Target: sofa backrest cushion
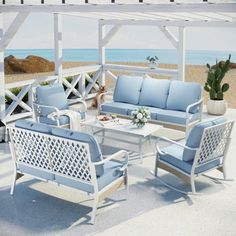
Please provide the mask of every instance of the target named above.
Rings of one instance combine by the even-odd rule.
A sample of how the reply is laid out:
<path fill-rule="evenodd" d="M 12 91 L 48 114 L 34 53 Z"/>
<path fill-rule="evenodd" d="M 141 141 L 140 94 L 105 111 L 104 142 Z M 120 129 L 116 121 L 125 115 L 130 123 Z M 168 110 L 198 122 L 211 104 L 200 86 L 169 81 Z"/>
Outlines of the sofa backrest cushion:
<path fill-rule="evenodd" d="M 194 126 L 190 132 L 188 137 L 186 141 L 186 146 L 193 148 L 199 148 L 203 133 L 205 128 L 207 128 L 211 127 L 215 125 L 221 124 L 227 121 L 226 118 L 222 117 L 216 119 L 203 122 L 200 123 Z M 191 161 L 194 159 L 196 152 L 197 151 L 192 151 L 188 149 L 185 149 L 183 155 L 183 160 L 186 161 Z"/>
<path fill-rule="evenodd" d="M 25 129 L 38 132 L 47 134 L 51 134 L 52 130 L 52 127 L 48 125 L 34 122 L 33 121 L 25 120 L 21 119 L 23 120 L 17 120 L 15 124 L 16 127 L 19 128 Z"/>
<path fill-rule="evenodd" d="M 126 103 L 133 104 L 137 105 L 139 102 L 139 98 L 142 85 L 143 81 L 143 77 L 137 76 L 131 76 L 121 75 L 123 76 L 119 76 L 116 82 L 116 84 L 113 99 L 116 102 L 122 102 Z"/>
<path fill-rule="evenodd" d="M 188 105 L 192 104 L 200 100 L 202 91 L 201 85 L 199 83 L 189 82 L 176 81 L 172 81 L 170 85 L 169 94 L 167 100 L 167 109 L 173 110 L 186 111 Z M 198 108 L 189 109 L 191 113 L 195 113 L 198 112 Z"/>
<path fill-rule="evenodd" d="M 62 85 L 58 83 L 56 84 L 55 84 L 44 86 L 38 86 L 36 89 L 36 102 L 41 105 L 52 106 L 53 106 L 59 109 L 59 110 L 68 109 L 68 104 L 64 89 Z M 52 110 L 51 109 L 43 108 L 41 110 L 41 114 L 42 116 L 46 116 L 52 112 Z"/>
<path fill-rule="evenodd" d="M 93 162 L 97 162 L 102 160 L 102 155 L 99 144 L 95 138 L 89 134 L 80 132 L 74 132 L 70 130 L 66 129 L 58 128 L 54 128 L 53 127 L 52 132 L 53 135 L 69 139 L 74 140 L 81 142 L 87 143 L 89 146 L 90 154 L 92 163 Z M 99 178 L 104 172 L 104 167 L 103 165 L 99 165 L 95 167 L 96 169 L 96 174 Z"/>
<path fill-rule="evenodd" d="M 170 83 L 170 81 L 165 79 L 161 79 L 145 78 L 143 82 L 143 83 L 140 95 L 139 104 L 140 105 L 144 106 L 148 106 L 160 108 L 166 108 L 166 104 L 169 91 Z"/>

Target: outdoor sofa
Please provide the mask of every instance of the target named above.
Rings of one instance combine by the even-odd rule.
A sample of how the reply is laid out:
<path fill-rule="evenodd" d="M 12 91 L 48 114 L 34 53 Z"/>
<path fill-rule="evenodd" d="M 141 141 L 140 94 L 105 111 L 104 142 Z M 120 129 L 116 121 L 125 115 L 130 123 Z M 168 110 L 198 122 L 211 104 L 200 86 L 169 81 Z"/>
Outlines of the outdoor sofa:
<path fill-rule="evenodd" d="M 202 118 L 202 107 L 203 103 L 202 94 L 202 88 L 199 83 L 162 79 L 156 79 L 148 77 L 122 75 L 118 77 L 115 87 L 114 92 L 108 92 L 100 95 L 99 102 L 99 114 L 117 114 L 123 116 L 130 116 L 132 111 L 140 107 L 144 107 L 148 108 L 151 114 L 151 121 L 155 121 L 159 123 L 181 126 L 187 128 L 191 125 L 198 123 Z M 113 101 L 102 103 L 101 98 L 106 95 L 113 95 Z"/>
<path fill-rule="evenodd" d="M 103 159 L 103 155 L 99 145 L 94 137 L 86 133 L 78 132 L 74 132 L 68 129 L 64 129 L 47 125 L 24 120 L 18 120 L 14 127 L 9 128 L 10 140 L 10 145 L 14 166 L 14 174 L 11 189 L 11 195 L 13 195 L 16 180 L 24 174 L 28 174 L 39 179 L 54 182 L 86 192 L 92 195 L 94 200 L 91 221 L 94 224 L 98 203 L 121 186 L 125 185 L 128 194 L 128 178 L 127 174 L 128 156 L 127 152 L 121 150 Z"/>

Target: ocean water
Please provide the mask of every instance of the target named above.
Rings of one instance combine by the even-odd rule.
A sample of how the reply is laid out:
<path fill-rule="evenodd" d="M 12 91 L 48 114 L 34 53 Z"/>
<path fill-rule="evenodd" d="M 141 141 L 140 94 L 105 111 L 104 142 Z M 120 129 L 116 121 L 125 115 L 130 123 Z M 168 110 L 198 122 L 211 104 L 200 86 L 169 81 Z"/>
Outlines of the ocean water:
<path fill-rule="evenodd" d="M 106 62 L 146 62 L 146 57 L 150 55 L 151 56 L 157 55 L 159 59 L 159 63 L 173 64 L 177 64 L 177 54 L 176 50 L 168 49 L 106 49 Z M 207 63 L 211 64 L 215 64 L 217 58 L 219 60 L 224 60 L 228 58 L 229 54 L 231 54 L 231 61 L 236 62 L 236 52 L 218 51 L 200 51 L 188 50 L 186 53 L 186 64 L 199 65 L 204 65 Z M 63 61 L 95 62 L 98 61 L 98 49 L 63 49 Z M 5 51 L 5 56 L 12 55 L 18 58 L 24 58 L 29 55 L 35 55 L 43 57 L 49 60 L 54 60 L 54 53 L 53 49 L 10 49 Z"/>

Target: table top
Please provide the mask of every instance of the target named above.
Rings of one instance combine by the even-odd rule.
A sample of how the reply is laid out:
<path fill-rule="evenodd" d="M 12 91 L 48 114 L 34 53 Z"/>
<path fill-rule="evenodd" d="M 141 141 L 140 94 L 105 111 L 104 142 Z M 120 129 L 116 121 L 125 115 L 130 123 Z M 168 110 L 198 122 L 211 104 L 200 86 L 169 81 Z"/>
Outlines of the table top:
<path fill-rule="evenodd" d="M 89 120 L 83 122 L 83 125 L 94 128 L 100 128 L 109 131 L 114 132 L 125 133 L 138 136 L 146 137 L 159 130 L 163 126 L 155 124 L 151 123 L 146 123 L 144 127 L 140 128 L 138 128 L 132 124 L 130 119 L 121 118 L 115 119 L 117 120 L 112 120 L 104 122 L 103 122 L 99 120 L 94 117 L 94 119 L 87 119 Z"/>

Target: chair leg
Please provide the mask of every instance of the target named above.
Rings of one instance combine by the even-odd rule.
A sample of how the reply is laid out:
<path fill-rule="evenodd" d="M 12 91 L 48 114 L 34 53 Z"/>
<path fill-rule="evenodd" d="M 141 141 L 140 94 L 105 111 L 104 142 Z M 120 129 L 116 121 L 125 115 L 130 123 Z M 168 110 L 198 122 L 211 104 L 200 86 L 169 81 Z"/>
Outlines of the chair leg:
<path fill-rule="evenodd" d="M 156 156 L 155 163 L 154 175 L 157 177 L 158 173 L 158 156 Z"/>
<path fill-rule="evenodd" d="M 91 224 L 95 224 L 95 220 L 98 204 L 98 199 L 99 201 L 98 194 L 95 194 L 94 199 L 92 212 L 91 217 Z"/>
<path fill-rule="evenodd" d="M 128 174 L 126 169 L 125 177 L 125 181 L 124 179 L 125 183 L 126 195 L 126 199 L 128 199 L 129 195 L 129 191 L 128 178 Z"/>
<path fill-rule="evenodd" d="M 16 182 L 17 177 L 17 173 L 15 170 L 14 173 L 11 187 L 10 194 L 11 195 L 15 194 L 14 193 L 14 190 Z"/>
<path fill-rule="evenodd" d="M 196 194 L 195 184 L 194 177 L 191 177 L 191 185 L 192 193 L 195 194 Z"/>

